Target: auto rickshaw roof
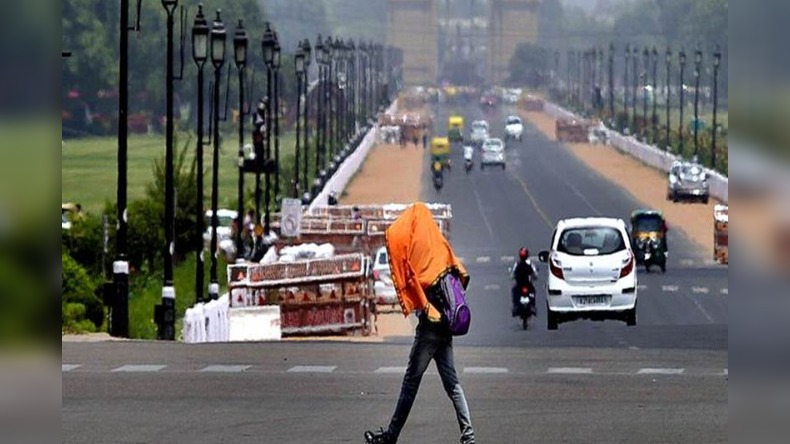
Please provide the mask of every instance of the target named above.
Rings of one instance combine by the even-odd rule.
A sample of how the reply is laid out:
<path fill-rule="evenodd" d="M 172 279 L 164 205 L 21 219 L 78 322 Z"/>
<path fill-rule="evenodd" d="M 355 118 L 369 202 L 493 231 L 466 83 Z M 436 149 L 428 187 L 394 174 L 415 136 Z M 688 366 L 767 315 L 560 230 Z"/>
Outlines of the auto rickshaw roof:
<path fill-rule="evenodd" d="M 663 218 L 663 212 L 657 210 L 639 209 L 638 210 L 634 210 L 631 215 L 632 220 L 639 217 L 653 216 L 657 216 L 658 217 Z"/>

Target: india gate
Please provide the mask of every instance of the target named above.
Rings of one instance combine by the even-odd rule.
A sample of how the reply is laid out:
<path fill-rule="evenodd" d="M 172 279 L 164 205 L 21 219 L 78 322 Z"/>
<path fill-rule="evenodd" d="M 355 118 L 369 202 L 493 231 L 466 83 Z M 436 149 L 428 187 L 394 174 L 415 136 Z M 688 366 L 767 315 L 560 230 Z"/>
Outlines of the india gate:
<path fill-rule="evenodd" d="M 477 81 L 499 83 L 507 77 L 507 68 L 510 59 L 519 44 L 536 42 L 538 37 L 538 9 L 541 0 L 389 0 L 387 44 L 403 49 L 403 69 L 404 81 L 408 84 L 431 84 L 445 80 L 454 83 L 467 83 Z"/>

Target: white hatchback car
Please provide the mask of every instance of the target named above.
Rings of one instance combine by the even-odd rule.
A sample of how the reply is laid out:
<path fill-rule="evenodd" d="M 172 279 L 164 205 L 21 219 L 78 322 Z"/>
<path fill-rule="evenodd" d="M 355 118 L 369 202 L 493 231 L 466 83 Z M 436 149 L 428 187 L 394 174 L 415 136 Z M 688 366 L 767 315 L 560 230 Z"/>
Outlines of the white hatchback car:
<path fill-rule="evenodd" d="M 391 275 L 391 271 L 386 247 L 382 247 L 378 249 L 374 255 L 371 269 L 374 281 L 374 292 L 377 304 L 386 305 L 398 304 L 398 301 L 393 281 Z"/>
<path fill-rule="evenodd" d="M 576 319 L 602 320 L 607 319 L 620 319 L 630 326 L 636 325 L 637 279 L 635 260 L 625 223 L 622 219 L 604 218 L 573 218 L 559 221 L 551 241 L 551 250 L 538 253 L 540 261 L 549 264 L 549 273 L 547 281 L 547 302 L 548 330 L 556 330 L 559 323 Z"/>

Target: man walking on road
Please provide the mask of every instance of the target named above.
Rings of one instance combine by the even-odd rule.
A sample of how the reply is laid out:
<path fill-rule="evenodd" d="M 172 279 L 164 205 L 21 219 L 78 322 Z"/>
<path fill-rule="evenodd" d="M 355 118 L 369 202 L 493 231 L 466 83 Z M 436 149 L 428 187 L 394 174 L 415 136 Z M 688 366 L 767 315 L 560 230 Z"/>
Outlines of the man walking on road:
<path fill-rule="evenodd" d="M 453 403 L 461 435 L 461 444 L 473 444 L 475 440 L 469 409 L 455 370 L 452 340 L 452 336 L 439 310 L 442 305 L 439 282 L 446 273 L 454 273 L 459 276 L 465 288 L 469 280 L 468 273 L 453 252 L 448 242 L 443 236 L 426 205 L 419 202 L 410 207 L 386 230 L 386 244 L 394 284 L 403 313 L 407 316 L 414 311 L 419 321 L 397 405 L 387 430 L 364 433 L 367 444 L 396 444 L 413 405 L 423 376 L 431 360 L 435 361 L 445 391 Z"/>

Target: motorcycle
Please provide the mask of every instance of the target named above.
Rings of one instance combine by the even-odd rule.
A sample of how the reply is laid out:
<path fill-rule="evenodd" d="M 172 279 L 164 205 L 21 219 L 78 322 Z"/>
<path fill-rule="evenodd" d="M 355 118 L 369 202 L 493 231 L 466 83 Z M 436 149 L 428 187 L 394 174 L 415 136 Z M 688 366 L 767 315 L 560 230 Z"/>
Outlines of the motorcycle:
<path fill-rule="evenodd" d="M 442 189 L 443 185 L 443 174 L 440 172 L 434 172 L 433 177 L 433 181 L 432 179 L 434 189 L 438 192 Z"/>
<path fill-rule="evenodd" d="M 517 313 L 522 322 L 522 326 L 525 331 L 528 327 L 528 321 L 530 317 L 537 316 L 536 303 L 536 296 L 531 284 L 530 286 L 523 286 L 517 289 L 519 298 L 517 308 Z"/>
<path fill-rule="evenodd" d="M 666 263 L 667 261 L 664 249 L 661 247 L 659 239 L 646 239 L 641 246 L 642 258 L 641 262 L 644 264 L 646 272 L 650 272 L 651 265 L 658 265 L 662 272 L 666 272 Z"/>
<path fill-rule="evenodd" d="M 471 159 L 466 159 L 465 162 L 465 170 L 467 174 L 471 171 L 473 167 L 473 163 Z"/>

